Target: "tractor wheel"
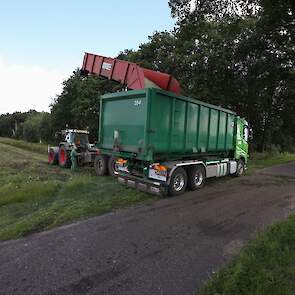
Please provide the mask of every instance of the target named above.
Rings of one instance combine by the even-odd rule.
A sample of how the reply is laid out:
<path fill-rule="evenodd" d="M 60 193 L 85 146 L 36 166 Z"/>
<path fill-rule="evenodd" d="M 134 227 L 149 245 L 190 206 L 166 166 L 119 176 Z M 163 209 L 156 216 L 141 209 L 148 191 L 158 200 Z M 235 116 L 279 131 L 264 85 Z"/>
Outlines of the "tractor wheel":
<path fill-rule="evenodd" d="M 48 152 L 48 164 L 50 165 L 54 165 L 58 164 L 58 153 L 52 148 L 50 148 Z"/>
<path fill-rule="evenodd" d="M 108 169 L 108 156 L 104 155 L 97 155 L 94 162 L 94 165 L 97 177 L 98 176 L 103 176 L 107 175 Z"/>
<path fill-rule="evenodd" d="M 58 160 L 59 158 L 59 166 L 63 167 L 64 168 L 70 168 L 71 166 L 71 164 L 70 153 L 66 150 L 64 146 L 61 146 L 59 149 Z"/>
<path fill-rule="evenodd" d="M 108 161 L 108 171 L 110 176 L 115 176 L 117 171 L 117 164 L 116 162 L 118 158 L 116 157 L 110 157 Z"/>

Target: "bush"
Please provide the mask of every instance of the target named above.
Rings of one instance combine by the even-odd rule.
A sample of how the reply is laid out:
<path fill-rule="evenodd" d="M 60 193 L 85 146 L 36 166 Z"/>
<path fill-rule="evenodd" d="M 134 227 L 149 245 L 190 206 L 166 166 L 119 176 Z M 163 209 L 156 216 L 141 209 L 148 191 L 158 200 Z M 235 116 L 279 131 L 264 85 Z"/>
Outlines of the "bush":
<path fill-rule="evenodd" d="M 52 136 L 52 130 L 51 125 L 50 114 L 48 113 L 43 112 L 41 113 L 37 113 L 32 115 L 22 124 L 23 130 L 23 137 L 26 141 L 33 142 L 48 142 L 51 140 Z"/>

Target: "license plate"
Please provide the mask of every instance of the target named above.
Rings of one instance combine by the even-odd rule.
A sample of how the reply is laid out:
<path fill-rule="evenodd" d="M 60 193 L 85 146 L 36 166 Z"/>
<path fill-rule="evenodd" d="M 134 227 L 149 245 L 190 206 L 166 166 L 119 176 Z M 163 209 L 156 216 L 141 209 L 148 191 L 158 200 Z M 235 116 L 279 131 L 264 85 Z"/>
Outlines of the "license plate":
<path fill-rule="evenodd" d="M 118 164 L 117 169 L 122 172 L 129 173 L 127 166 L 119 165 Z"/>
<path fill-rule="evenodd" d="M 149 169 L 149 178 L 150 178 L 162 181 L 166 181 L 167 177 L 167 171 L 160 171 L 153 169 Z"/>

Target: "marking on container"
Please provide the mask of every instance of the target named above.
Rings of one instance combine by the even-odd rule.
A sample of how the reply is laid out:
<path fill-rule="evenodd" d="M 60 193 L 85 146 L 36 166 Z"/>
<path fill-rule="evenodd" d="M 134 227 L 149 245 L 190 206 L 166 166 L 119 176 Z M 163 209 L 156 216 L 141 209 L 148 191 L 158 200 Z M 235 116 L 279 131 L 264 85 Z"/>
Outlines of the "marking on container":
<path fill-rule="evenodd" d="M 109 71 L 111 70 L 112 66 L 112 64 L 104 62 L 103 61 L 102 68 L 103 69 Z"/>
<path fill-rule="evenodd" d="M 134 106 L 140 106 L 142 102 L 140 99 L 136 99 L 138 100 L 134 100 Z"/>

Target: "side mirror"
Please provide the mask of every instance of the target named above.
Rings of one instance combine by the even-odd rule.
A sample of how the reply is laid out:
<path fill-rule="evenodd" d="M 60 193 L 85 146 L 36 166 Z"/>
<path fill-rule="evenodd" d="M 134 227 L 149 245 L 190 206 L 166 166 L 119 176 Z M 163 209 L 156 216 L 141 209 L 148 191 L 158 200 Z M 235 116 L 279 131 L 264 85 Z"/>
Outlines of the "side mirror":
<path fill-rule="evenodd" d="M 253 129 L 249 127 L 249 139 L 252 140 L 253 138 Z"/>

